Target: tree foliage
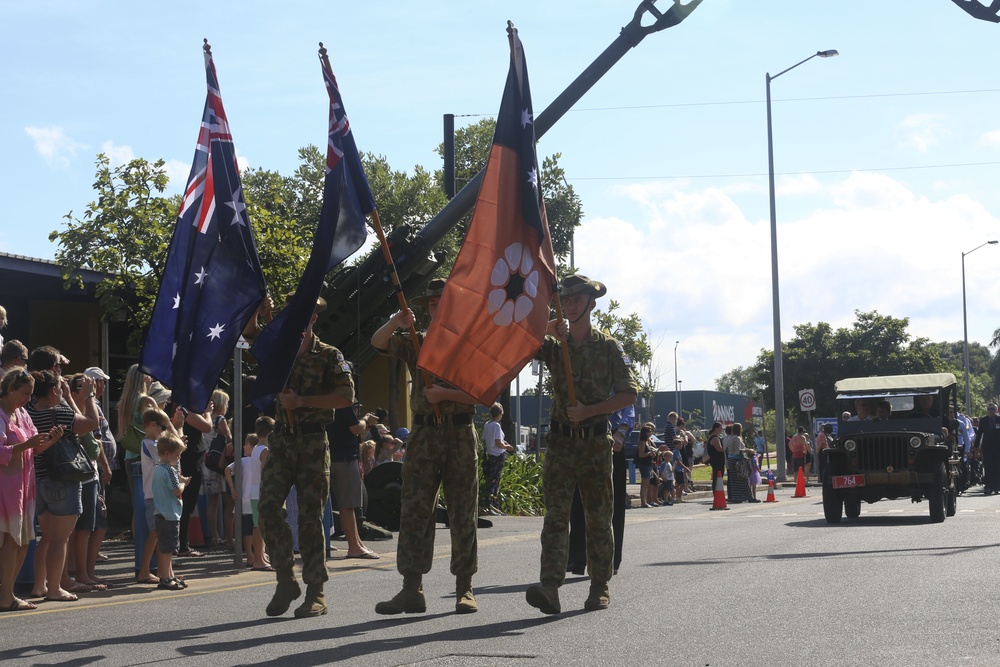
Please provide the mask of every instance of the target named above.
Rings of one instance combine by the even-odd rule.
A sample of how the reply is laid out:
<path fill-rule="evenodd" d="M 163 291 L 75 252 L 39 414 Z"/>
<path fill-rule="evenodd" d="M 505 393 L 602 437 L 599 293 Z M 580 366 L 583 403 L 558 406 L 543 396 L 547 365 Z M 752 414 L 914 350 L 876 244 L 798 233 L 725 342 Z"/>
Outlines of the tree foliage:
<path fill-rule="evenodd" d="M 715 387 L 716 391 L 744 395 L 752 398 L 758 396 L 763 388 L 758 382 L 757 375 L 753 367 L 748 367 L 738 366 L 738 367 L 724 374 L 715 380 Z"/>
<path fill-rule="evenodd" d="M 565 177 L 565 172 L 559 164 L 560 152 L 541 159 L 541 183 L 554 253 L 557 259 L 565 258 L 570 252 L 574 230 L 581 224 L 583 213 L 581 200 Z M 456 185 L 459 190 L 468 183 L 485 167 L 488 160 L 496 124 L 493 118 L 484 118 L 475 123 L 456 130 L 455 137 L 455 170 Z M 471 215 L 467 215 L 449 236 L 450 242 L 457 248 L 465 234 Z M 443 183 L 443 170 L 436 173 L 436 180 Z M 438 154 L 443 156 L 444 150 L 442 143 L 436 149 Z"/>
<path fill-rule="evenodd" d="M 909 319 L 883 315 L 875 311 L 867 312 L 855 311 L 856 320 L 851 326 L 835 330 L 827 323 L 797 325 L 793 339 L 782 344 L 784 384 L 784 400 L 786 407 L 798 406 L 798 390 L 814 388 L 817 398 L 816 416 L 836 414 L 834 383 L 843 378 L 936 372 L 943 369 L 937 350 L 926 338 L 912 338 L 908 331 Z M 766 404 L 774 405 L 773 366 L 773 351 L 761 351 L 751 374 L 752 383 L 763 387 Z"/>
<path fill-rule="evenodd" d="M 605 311 L 594 309 L 593 314 L 593 322 L 597 329 L 605 331 L 621 343 L 629 366 L 634 376 L 640 384 L 640 393 L 648 398 L 656 388 L 654 383 L 651 387 L 645 380 L 643 370 L 649 368 L 652 362 L 653 352 L 648 340 L 648 335 L 643 329 L 642 321 L 637 313 L 632 313 L 626 316 L 618 312 L 620 308 L 620 303 L 612 299 Z"/>
<path fill-rule="evenodd" d="M 96 296 L 110 317 L 136 323 L 135 331 L 144 331 L 158 290 L 174 220 L 178 209 L 178 200 L 161 196 L 168 183 L 163 160 L 149 162 L 143 159 L 133 159 L 129 163 L 112 168 L 108 157 L 101 152 L 96 159 L 95 199 L 87 205 L 82 216 L 76 218 L 72 210 L 64 216 L 64 229 L 51 232 L 48 239 L 59 244 L 54 260 L 61 265 L 66 286 L 81 285 L 80 269 L 88 268 L 108 275 L 96 286 Z"/>

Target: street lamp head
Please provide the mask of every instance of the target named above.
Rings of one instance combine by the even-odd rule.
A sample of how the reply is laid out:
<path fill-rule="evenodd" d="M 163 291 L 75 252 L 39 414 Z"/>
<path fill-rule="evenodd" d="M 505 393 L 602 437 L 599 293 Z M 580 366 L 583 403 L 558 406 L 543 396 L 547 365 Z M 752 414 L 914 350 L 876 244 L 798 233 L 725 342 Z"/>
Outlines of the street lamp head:
<path fill-rule="evenodd" d="M 998 244 L 998 240 L 993 240 L 986 242 L 991 245 L 995 245 Z"/>
<path fill-rule="evenodd" d="M 840 55 L 838 51 L 834 49 L 829 49 L 831 50 L 819 51 L 815 55 L 824 58 L 832 57 Z"/>

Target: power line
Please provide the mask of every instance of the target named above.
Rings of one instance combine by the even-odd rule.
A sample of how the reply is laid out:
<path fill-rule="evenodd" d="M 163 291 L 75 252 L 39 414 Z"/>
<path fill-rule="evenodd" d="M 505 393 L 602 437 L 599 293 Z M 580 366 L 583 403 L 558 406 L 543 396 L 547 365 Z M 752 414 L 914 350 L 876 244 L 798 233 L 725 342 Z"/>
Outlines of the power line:
<path fill-rule="evenodd" d="M 973 89 L 968 90 L 909 92 L 874 94 L 806 97 L 773 99 L 773 102 L 822 101 L 837 100 L 924 96 L 997 93 L 1000 89 Z M 760 104 L 765 102 L 762 98 L 753 100 L 739 100 L 704 102 L 677 103 L 604 107 L 573 108 L 569 111 L 584 111 L 588 112 L 597 111 L 634 110 L 666 108 Z M 456 117 L 494 117 L 496 113 L 471 113 L 469 114 L 455 114 Z"/>
<path fill-rule="evenodd" d="M 856 172 L 874 172 L 912 170 L 964 167 L 989 166 L 1000 165 L 1000 161 L 963 163 L 871 168 L 857 168 L 849 169 L 782 172 L 774 174 L 778 176 L 809 175 L 838 174 Z M 765 173 L 704 174 L 698 175 L 633 176 L 597 177 L 566 177 L 571 181 L 610 180 L 653 180 L 732 178 L 757 177 L 763 177 L 769 175 Z"/>

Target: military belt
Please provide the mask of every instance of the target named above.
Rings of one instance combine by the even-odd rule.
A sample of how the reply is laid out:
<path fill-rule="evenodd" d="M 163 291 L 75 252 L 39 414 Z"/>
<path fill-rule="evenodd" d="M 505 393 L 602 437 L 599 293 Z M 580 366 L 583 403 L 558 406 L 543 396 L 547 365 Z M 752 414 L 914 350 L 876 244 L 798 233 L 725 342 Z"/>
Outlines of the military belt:
<path fill-rule="evenodd" d="M 566 437 L 583 439 L 587 439 L 593 436 L 603 435 L 608 433 L 608 423 L 606 422 L 584 426 L 580 426 L 553 421 L 550 425 L 551 431 L 562 435 Z"/>
<path fill-rule="evenodd" d="M 421 426 L 449 426 L 468 425 L 472 423 L 472 413 L 458 413 L 456 414 L 441 415 L 425 414 L 415 414 L 413 418 L 413 424 Z"/>
<path fill-rule="evenodd" d="M 297 422 L 294 426 L 290 426 L 286 423 L 282 422 L 276 422 L 274 428 L 274 433 L 279 435 L 282 434 L 289 434 L 306 435 L 322 433 L 326 430 L 326 424 L 319 422 Z"/>

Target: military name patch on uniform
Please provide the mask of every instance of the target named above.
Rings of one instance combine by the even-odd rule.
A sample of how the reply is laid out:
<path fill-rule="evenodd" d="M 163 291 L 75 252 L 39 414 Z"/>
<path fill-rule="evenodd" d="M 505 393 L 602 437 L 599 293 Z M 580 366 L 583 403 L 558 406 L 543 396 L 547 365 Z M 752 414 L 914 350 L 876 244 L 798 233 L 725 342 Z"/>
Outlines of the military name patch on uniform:
<path fill-rule="evenodd" d="M 350 374 L 351 372 L 351 367 L 349 363 L 345 361 L 341 361 L 340 366 L 343 372 Z"/>

